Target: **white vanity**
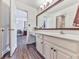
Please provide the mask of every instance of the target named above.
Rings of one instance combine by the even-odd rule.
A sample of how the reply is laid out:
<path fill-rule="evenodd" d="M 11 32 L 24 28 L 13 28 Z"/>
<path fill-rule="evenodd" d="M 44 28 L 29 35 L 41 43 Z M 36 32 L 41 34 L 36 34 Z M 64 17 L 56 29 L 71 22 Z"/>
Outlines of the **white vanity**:
<path fill-rule="evenodd" d="M 36 33 L 36 48 L 41 55 L 45 57 L 45 59 L 79 59 L 79 36 L 77 36 L 66 34 L 55 33 L 49 32 L 39 31 L 34 32 Z"/>
<path fill-rule="evenodd" d="M 74 24 L 74 20 L 76 20 L 75 17 L 76 19 L 76 15 L 79 5 L 79 4 L 78 0 L 72 0 L 74 1 L 68 0 L 62 0 L 60 3 L 56 2 L 59 3 L 54 5 L 54 7 L 52 4 L 52 7 L 50 7 L 39 14 L 37 16 L 37 28 L 40 28 L 36 30 L 38 31 L 35 31 L 36 35 L 36 48 L 41 55 L 45 57 L 45 59 L 79 59 L 79 34 L 79 30 L 78 31 L 77 33 L 76 30 L 72 31 L 74 30 L 71 30 L 71 29 L 76 28 L 73 24 Z M 69 31 L 71 32 L 68 32 L 68 30 L 66 31 L 64 31 L 64 34 L 60 28 L 65 29 L 65 28 L 69 29 L 67 28 L 71 28 Z M 50 31 L 51 29 L 54 30 L 58 29 L 59 27 L 59 31 L 57 34 L 57 31 L 53 31 L 53 32 Z M 49 31 L 44 31 L 47 30 Z M 78 26 L 78 30 L 79 28 Z M 41 28 L 41 32 L 40 30 Z M 77 36 L 76 34 L 77 34 L 78 34 Z M 46 26 L 43 26 L 44 25 Z"/>

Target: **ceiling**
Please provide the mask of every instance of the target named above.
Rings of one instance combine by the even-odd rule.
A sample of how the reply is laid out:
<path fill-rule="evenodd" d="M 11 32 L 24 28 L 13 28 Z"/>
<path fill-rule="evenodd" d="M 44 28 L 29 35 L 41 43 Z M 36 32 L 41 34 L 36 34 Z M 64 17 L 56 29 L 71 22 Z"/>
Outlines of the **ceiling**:
<path fill-rule="evenodd" d="M 45 0 L 17 0 L 24 3 L 30 6 L 35 8 L 39 8 L 41 4 L 43 4 Z"/>

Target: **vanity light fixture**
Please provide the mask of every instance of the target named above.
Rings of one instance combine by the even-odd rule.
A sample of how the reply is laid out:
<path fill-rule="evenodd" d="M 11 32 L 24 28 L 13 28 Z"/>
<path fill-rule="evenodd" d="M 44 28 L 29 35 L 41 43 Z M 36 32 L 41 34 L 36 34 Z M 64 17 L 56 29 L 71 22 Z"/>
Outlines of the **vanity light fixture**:
<path fill-rule="evenodd" d="M 42 6 L 41 4 L 40 9 L 43 10 L 44 8 L 43 4 Z"/>
<path fill-rule="evenodd" d="M 49 7 L 49 3 L 50 4 L 54 1 L 52 0 L 45 0 L 45 2 L 40 6 L 41 10 L 45 9 L 48 5 Z"/>

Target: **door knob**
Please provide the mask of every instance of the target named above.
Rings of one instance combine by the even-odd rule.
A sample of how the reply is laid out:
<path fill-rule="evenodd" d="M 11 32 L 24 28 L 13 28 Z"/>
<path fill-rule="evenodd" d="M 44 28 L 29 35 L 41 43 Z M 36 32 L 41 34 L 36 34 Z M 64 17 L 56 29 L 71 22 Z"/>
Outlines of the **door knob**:
<path fill-rule="evenodd" d="M 5 29 L 2 29 L 2 33 L 4 30 Z"/>

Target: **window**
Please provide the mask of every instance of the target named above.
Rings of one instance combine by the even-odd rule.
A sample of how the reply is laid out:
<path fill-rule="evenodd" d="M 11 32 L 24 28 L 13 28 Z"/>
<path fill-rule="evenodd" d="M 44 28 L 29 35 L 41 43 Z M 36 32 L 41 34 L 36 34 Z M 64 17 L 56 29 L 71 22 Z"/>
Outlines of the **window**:
<path fill-rule="evenodd" d="M 17 28 L 16 26 L 17 30 L 22 30 L 22 31 L 27 29 L 27 25 L 26 27 L 27 23 L 28 13 L 25 11 L 17 9 L 16 12 L 16 20 Z"/>

